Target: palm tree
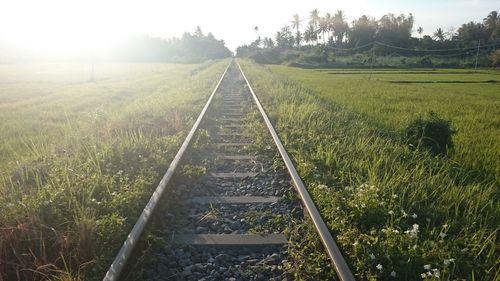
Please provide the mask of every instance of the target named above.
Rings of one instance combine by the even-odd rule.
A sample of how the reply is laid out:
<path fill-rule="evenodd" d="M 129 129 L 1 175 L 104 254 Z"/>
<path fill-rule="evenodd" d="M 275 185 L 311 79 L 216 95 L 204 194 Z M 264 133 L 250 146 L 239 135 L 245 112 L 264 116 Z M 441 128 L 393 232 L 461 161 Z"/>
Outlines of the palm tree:
<path fill-rule="evenodd" d="M 334 16 L 332 22 L 333 33 L 337 40 L 337 44 L 339 44 L 340 45 L 343 41 L 343 39 L 349 28 L 347 22 L 346 22 L 344 13 L 342 10 L 338 10 L 336 14 Z"/>
<path fill-rule="evenodd" d="M 309 25 L 314 27 L 314 37 L 317 38 L 313 40 L 317 43 L 318 37 L 317 31 L 320 18 L 318 9 L 315 9 L 311 11 L 310 16 Z"/>
<path fill-rule="evenodd" d="M 422 37 L 423 29 L 421 26 L 417 29 L 418 35 L 419 33 L 420 39 Z"/>
<path fill-rule="evenodd" d="M 306 43 L 313 42 L 317 41 L 317 37 L 316 28 L 311 24 L 309 24 L 304 34 L 303 38 Z"/>
<path fill-rule="evenodd" d="M 330 39 L 330 33 L 332 30 L 332 18 L 330 13 L 326 13 L 324 19 L 326 23 L 326 37 L 327 43 Z"/>
<path fill-rule="evenodd" d="M 326 18 L 320 18 L 318 25 L 318 27 L 317 31 L 321 33 L 322 35 L 323 40 L 323 44 L 326 44 L 325 39 L 325 32 L 327 32 L 329 27 L 329 23 L 327 22 Z"/>
<path fill-rule="evenodd" d="M 442 28 L 438 28 L 433 34 L 434 38 L 435 38 L 442 42 L 443 40 L 444 42 L 445 35 L 444 30 L 443 32 Z"/>
<path fill-rule="evenodd" d="M 317 28 L 318 24 L 320 18 L 318 9 L 315 9 L 311 11 L 310 16 L 309 24 L 316 28 Z"/>
<path fill-rule="evenodd" d="M 293 20 L 291 21 L 292 25 L 292 29 L 296 29 L 296 32 L 298 32 L 300 27 L 301 22 L 300 18 L 298 14 L 294 14 L 293 16 Z"/>
<path fill-rule="evenodd" d="M 303 37 L 300 31 L 298 30 L 297 29 L 295 39 L 297 47 L 300 47 L 301 43 L 301 42 L 303 39 Z"/>

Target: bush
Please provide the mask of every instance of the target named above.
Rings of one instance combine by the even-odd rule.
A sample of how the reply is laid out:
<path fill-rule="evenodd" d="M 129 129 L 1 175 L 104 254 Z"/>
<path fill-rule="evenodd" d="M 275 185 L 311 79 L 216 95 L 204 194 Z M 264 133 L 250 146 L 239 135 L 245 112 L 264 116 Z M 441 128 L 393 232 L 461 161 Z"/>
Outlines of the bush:
<path fill-rule="evenodd" d="M 500 50 L 497 50 L 493 52 L 490 55 L 491 65 L 494 66 L 500 66 Z"/>
<path fill-rule="evenodd" d="M 423 57 L 419 60 L 419 64 L 423 66 L 432 66 L 433 64 L 433 63 L 430 57 L 429 56 L 425 56 Z"/>
<path fill-rule="evenodd" d="M 421 148 L 428 149 L 433 155 L 444 154 L 453 147 L 452 136 L 454 133 L 450 125 L 450 121 L 439 118 L 435 113 L 431 111 L 426 118 L 419 117 L 408 125 L 405 131 L 405 136 L 407 144 L 414 149 Z"/>

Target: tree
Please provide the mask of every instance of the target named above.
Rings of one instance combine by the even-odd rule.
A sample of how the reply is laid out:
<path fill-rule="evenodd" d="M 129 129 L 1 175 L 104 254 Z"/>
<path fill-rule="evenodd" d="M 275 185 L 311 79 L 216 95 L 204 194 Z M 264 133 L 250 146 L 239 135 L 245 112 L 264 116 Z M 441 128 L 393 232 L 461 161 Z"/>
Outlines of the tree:
<path fill-rule="evenodd" d="M 362 15 L 359 19 L 353 21 L 351 25 L 352 26 L 349 32 L 348 40 L 351 45 L 358 46 L 364 45 L 374 41 L 375 37 L 378 27 L 378 22 L 374 18 L 370 18 L 366 15 Z"/>
<path fill-rule="evenodd" d="M 467 45 L 472 46 L 476 45 L 478 41 L 484 42 L 488 41 L 489 37 L 488 33 L 485 27 L 482 23 L 476 23 L 471 21 L 471 22 L 464 24 L 458 29 L 458 38 L 463 44 Z"/>
<path fill-rule="evenodd" d="M 493 11 L 488 14 L 488 16 L 483 20 L 483 24 L 485 28 L 485 29 L 489 36 L 488 40 L 494 41 L 499 37 L 500 23 L 500 17 L 497 11 Z"/>
<path fill-rule="evenodd" d="M 377 35 L 378 39 L 383 42 L 388 44 L 392 44 L 400 46 L 405 46 L 409 43 L 413 26 L 414 20 L 413 16 L 411 13 L 407 16 L 403 14 L 396 17 L 394 14 L 387 14 L 382 17 L 379 21 L 379 25 Z"/>
<path fill-rule="evenodd" d="M 326 44 L 325 37 L 325 32 L 327 32 L 329 27 L 329 25 L 328 21 L 324 18 L 320 18 L 318 25 L 318 27 L 317 31 L 321 33 L 322 34 L 323 44 Z"/>
<path fill-rule="evenodd" d="M 297 47 L 300 47 L 301 43 L 301 42 L 303 39 L 302 35 L 300 31 L 301 30 L 298 30 L 296 31 L 295 40 Z"/>
<path fill-rule="evenodd" d="M 274 44 L 273 40 L 271 38 L 265 37 L 263 41 L 264 48 L 274 48 L 275 45 Z"/>
<path fill-rule="evenodd" d="M 422 37 L 423 29 L 421 26 L 417 29 L 418 35 L 419 33 L 420 39 Z"/>
<path fill-rule="evenodd" d="M 201 37 L 199 38 L 203 37 L 203 33 L 200 26 L 197 26 L 195 30 L 194 36 L 195 35 L 197 37 Z"/>
<path fill-rule="evenodd" d="M 340 45 L 343 41 L 343 39 L 349 29 L 349 27 L 345 19 L 344 13 L 342 10 L 338 10 L 336 14 L 334 16 L 332 20 L 332 23 L 333 33 L 336 38 L 337 44 Z"/>
<path fill-rule="evenodd" d="M 297 33 L 298 32 L 301 24 L 301 22 L 300 18 L 298 14 L 294 14 L 293 16 L 293 20 L 291 21 L 292 25 L 292 29 L 295 29 Z"/>
<path fill-rule="evenodd" d="M 308 43 L 311 42 L 316 42 L 318 38 L 317 39 L 317 34 L 316 29 L 311 23 L 307 28 L 305 32 L 303 37 L 304 41 Z"/>
<path fill-rule="evenodd" d="M 312 38 L 316 38 L 313 40 L 317 43 L 318 38 L 317 29 L 318 31 L 318 26 L 320 19 L 319 13 L 318 9 L 315 9 L 311 11 L 310 16 L 309 25 L 314 27 L 314 36 L 310 37 Z"/>
<path fill-rule="evenodd" d="M 330 34 L 333 30 L 332 19 L 333 21 L 331 14 L 327 12 L 324 18 L 325 23 L 326 27 L 326 40 L 329 41 L 330 41 Z"/>
<path fill-rule="evenodd" d="M 294 39 L 291 31 L 289 26 L 285 25 L 281 30 L 276 33 L 276 43 L 278 47 L 283 47 L 281 48 L 289 47 L 293 47 L 294 41 Z"/>
<path fill-rule="evenodd" d="M 445 38 L 445 34 L 442 28 L 438 28 L 433 34 L 434 38 L 442 42 L 443 42 Z"/>

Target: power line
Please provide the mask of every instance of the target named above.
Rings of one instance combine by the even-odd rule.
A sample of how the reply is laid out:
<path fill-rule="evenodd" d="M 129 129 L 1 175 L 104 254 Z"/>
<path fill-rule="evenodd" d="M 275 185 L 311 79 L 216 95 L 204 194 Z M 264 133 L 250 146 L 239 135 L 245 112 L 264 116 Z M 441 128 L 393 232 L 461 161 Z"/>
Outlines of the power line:
<path fill-rule="evenodd" d="M 481 49 L 484 48 L 496 46 L 500 46 L 500 43 L 496 43 L 483 45 L 479 45 L 476 47 L 459 48 L 447 49 L 438 49 L 422 50 L 407 48 L 392 45 L 378 41 L 374 41 L 373 44 L 375 44 L 390 48 L 408 51 L 419 52 L 440 52 L 461 51 L 474 50 L 477 48 Z"/>
<path fill-rule="evenodd" d="M 496 43 L 482 45 L 471 47 L 461 48 L 439 49 L 415 49 L 396 46 L 386 43 L 378 41 L 374 41 L 364 45 L 356 47 L 348 48 L 343 48 L 327 46 L 328 50 L 341 51 L 353 51 L 365 48 L 370 46 L 377 45 L 389 48 L 400 50 L 408 51 L 418 53 L 425 53 L 444 52 L 463 51 L 461 52 L 469 51 L 473 51 L 477 49 L 477 48 L 482 49 L 490 47 L 496 47 L 500 46 L 500 42 Z"/>

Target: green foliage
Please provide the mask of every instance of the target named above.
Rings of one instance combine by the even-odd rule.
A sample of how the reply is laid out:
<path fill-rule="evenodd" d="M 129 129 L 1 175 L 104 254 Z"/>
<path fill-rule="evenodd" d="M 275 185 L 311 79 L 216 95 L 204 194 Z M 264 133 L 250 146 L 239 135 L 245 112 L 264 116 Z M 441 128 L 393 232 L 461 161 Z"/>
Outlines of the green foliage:
<path fill-rule="evenodd" d="M 500 49 L 498 50 L 496 50 L 490 54 L 491 65 L 496 67 L 500 66 Z"/>
<path fill-rule="evenodd" d="M 412 148 L 423 148 L 429 150 L 433 155 L 444 154 L 448 151 L 447 150 L 452 148 L 453 146 L 452 136 L 454 132 L 451 128 L 449 121 L 439 118 L 436 113 L 432 111 L 428 113 L 427 118 L 419 117 L 411 122 L 405 129 L 405 142 Z"/>

